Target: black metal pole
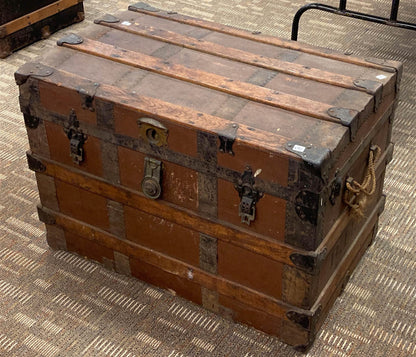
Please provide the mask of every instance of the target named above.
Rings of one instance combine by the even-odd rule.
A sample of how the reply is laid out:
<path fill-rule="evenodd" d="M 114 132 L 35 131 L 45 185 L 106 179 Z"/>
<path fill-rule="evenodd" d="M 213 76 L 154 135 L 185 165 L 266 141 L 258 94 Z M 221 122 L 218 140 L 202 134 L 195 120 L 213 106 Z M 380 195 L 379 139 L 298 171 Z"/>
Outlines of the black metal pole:
<path fill-rule="evenodd" d="M 346 9 L 346 4 L 347 0 L 340 0 L 339 9 L 341 11 L 345 11 Z"/>
<path fill-rule="evenodd" d="M 349 17 L 353 18 L 386 25 L 393 26 L 410 30 L 416 30 L 416 24 L 407 22 L 397 21 L 397 16 L 399 4 L 399 0 L 392 0 L 392 11 L 390 19 L 378 16 L 352 11 L 347 10 L 341 11 L 341 7 L 346 4 L 346 0 L 340 0 L 340 8 L 338 8 L 318 3 L 314 3 L 308 4 L 300 8 L 295 15 L 293 21 L 292 26 L 292 30 L 291 39 L 295 41 L 298 39 L 298 35 L 299 25 L 300 19 L 303 13 L 310 9 L 314 9 Z"/>
<path fill-rule="evenodd" d="M 391 21 L 397 21 L 398 12 L 399 4 L 400 0 L 393 0 L 392 3 L 391 13 L 390 18 Z"/>

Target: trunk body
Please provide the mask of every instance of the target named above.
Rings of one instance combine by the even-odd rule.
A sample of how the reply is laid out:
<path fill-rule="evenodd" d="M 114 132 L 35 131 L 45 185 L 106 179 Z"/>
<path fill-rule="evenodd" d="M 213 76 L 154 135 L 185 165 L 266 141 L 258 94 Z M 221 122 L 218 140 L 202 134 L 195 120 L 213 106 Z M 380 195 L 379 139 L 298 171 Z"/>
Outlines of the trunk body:
<path fill-rule="evenodd" d="M 0 0 L 0 58 L 4 58 L 10 55 L 11 53 L 37 41 L 48 37 L 55 32 L 74 23 L 82 21 L 84 17 L 83 0 L 41 0 L 37 1 L 15 0 Z"/>
<path fill-rule="evenodd" d="M 280 337 L 284 341 L 301 349 L 307 348 L 350 274 L 376 233 L 378 218 L 384 207 L 383 185 L 385 169 L 392 156 L 391 129 L 402 65 L 396 62 L 359 59 L 270 37 L 263 36 L 167 12 L 139 3 L 113 16 L 107 15 L 81 35 L 71 35 L 59 41 L 60 45 L 39 62 L 26 64 L 16 74 L 31 150 L 28 154 L 29 167 L 36 172 L 41 202 L 38 215 L 46 225 L 50 247 L 76 252 L 125 274 L 130 274 L 155 285 L 175 290 L 178 294 L 211 310 Z M 364 183 L 361 192 L 356 182 Z"/>

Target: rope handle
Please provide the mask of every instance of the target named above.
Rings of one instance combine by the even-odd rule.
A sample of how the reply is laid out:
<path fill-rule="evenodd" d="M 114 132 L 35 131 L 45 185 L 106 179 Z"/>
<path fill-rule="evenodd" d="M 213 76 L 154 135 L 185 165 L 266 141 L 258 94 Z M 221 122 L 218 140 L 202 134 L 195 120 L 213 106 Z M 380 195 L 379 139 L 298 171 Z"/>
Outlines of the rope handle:
<path fill-rule="evenodd" d="M 353 177 L 349 177 L 346 182 L 346 188 L 344 196 L 344 203 L 348 205 L 351 209 L 353 213 L 360 217 L 364 217 L 364 210 L 367 202 L 367 198 L 375 193 L 377 184 L 376 180 L 375 169 L 375 164 L 379 158 L 381 153 L 380 147 L 376 145 L 372 145 L 370 148 L 367 170 L 366 174 L 362 183 L 358 183 Z"/>

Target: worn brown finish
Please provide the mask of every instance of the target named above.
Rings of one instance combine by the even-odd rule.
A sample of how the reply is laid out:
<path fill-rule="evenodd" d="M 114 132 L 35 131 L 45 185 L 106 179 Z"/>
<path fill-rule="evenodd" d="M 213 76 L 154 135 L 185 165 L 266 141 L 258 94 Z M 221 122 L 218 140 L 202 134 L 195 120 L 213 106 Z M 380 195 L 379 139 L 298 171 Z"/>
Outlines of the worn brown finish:
<path fill-rule="evenodd" d="M 32 12 L 21 17 L 15 19 L 1 26 L 0 27 L 0 33 L 2 37 L 9 35 L 22 29 L 32 24 L 40 21 L 46 18 L 54 15 L 65 9 L 78 4 L 83 0 L 60 0 L 52 3 L 52 4 L 42 7 L 38 10 Z"/>
<path fill-rule="evenodd" d="M 235 281 L 242 285 L 247 286 L 256 290 L 261 291 L 274 298 L 281 299 L 281 290 L 282 284 L 281 280 L 282 272 L 282 264 L 246 250 L 220 241 L 218 245 L 218 274 L 230 280 Z"/>
<path fill-rule="evenodd" d="M 118 13 L 116 18 L 105 16 L 83 34 L 66 36 L 38 63 L 25 64 L 16 74 L 31 150 L 28 154 L 28 166 L 36 172 L 40 194 L 39 218 L 47 225 L 49 243 L 53 248 L 70 250 L 98 261 L 107 267 L 168 289 L 215 312 L 279 336 L 284 341 L 303 350 L 310 346 L 326 315 L 376 231 L 378 217 L 384 207 L 383 184 L 385 169 L 392 155 L 391 131 L 401 66 L 393 61 L 379 64 L 234 29 L 153 9 L 137 3 L 127 12 Z M 354 214 L 354 205 L 363 202 L 348 191 L 348 181 L 362 182 L 369 173 L 378 183 L 362 209 L 363 217 Z M 371 156 L 379 153 L 372 172 Z"/>
<path fill-rule="evenodd" d="M 172 223 L 162 218 L 156 217 L 129 207 L 125 207 L 126 235 L 126 239 L 137 243 L 168 255 L 194 266 L 198 266 L 199 258 L 199 233 L 194 231 Z"/>
<path fill-rule="evenodd" d="M 102 180 L 77 170 L 68 170 L 68 168 L 48 160 L 42 158 L 42 162 L 45 166 L 44 174 L 51 176 L 74 187 L 86 190 L 98 196 L 102 196 L 140 210 L 154 216 L 160 217 L 185 227 L 198 230 L 217 238 L 273 259 L 287 264 L 294 265 L 290 258 L 290 254 L 297 253 L 308 255 L 308 252 L 291 247 L 283 243 L 275 241 L 259 234 L 236 228 L 224 222 L 219 223 L 215 220 L 205 218 L 190 211 L 181 209 L 180 207 L 167 203 L 161 204 L 155 201 L 150 200 L 136 192 L 121 186 L 113 185 L 109 184 Z"/>
<path fill-rule="evenodd" d="M 114 61 L 168 76 L 177 79 L 200 85 L 251 100 L 289 110 L 294 112 L 329 121 L 336 122 L 327 112 L 332 106 L 288 94 L 282 93 L 248 83 L 235 81 L 229 78 L 223 77 L 210 73 L 199 70 L 191 69 L 152 57 L 128 50 L 119 49 L 115 46 L 107 45 L 100 42 L 85 39 L 82 44 L 76 45 L 63 44 L 66 46 L 88 54 L 108 59 Z"/>
<path fill-rule="evenodd" d="M 110 226 L 109 223 L 109 219 L 107 211 L 107 199 L 98 195 L 68 184 L 59 180 L 55 181 L 56 190 L 59 206 L 61 212 L 77 219 L 83 220 L 90 224 L 103 229 L 108 230 Z"/>
<path fill-rule="evenodd" d="M 267 69 L 275 70 L 284 73 L 310 79 L 317 81 L 347 88 L 356 88 L 353 78 L 343 75 L 339 75 L 291 63 L 292 64 L 273 58 L 267 58 L 247 52 L 231 48 L 214 43 L 178 34 L 174 32 L 162 30 L 151 26 L 146 26 L 134 23 L 129 25 L 121 23 L 105 23 L 104 21 L 103 25 L 116 29 L 168 43 L 181 46 L 190 49 L 210 54 L 240 62 L 253 65 Z"/>
<path fill-rule="evenodd" d="M 172 12 L 168 12 L 157 9 L 157 11 L 148 11 L 144 8 L 131 5 L 128 10 L 144 13 L 150 16 L 158 17 L 215 31 L 220 33 L 231 34 L 234 36 L 252 40 L 257 42 L 270 44 L 281 48 L 285 48 L 314 55 L 321 57 L 328 58 L 343 62 L 356 64 L 362 66 L 384 70 L 389 67 L 393 72 L 395 68 L 401 65 L 396 61 L 392 61 L 376 59 L 364 59 L 342 54 L 338 52 L 329 49 L 310 46 L 307 44 L 300 44 L 295 41 L 289 41 L 274 37 L 261 35 L 260 33 L 254 33 L 238 29 L 228 26 Z"/>
<path fill-rule="evenodd" d="M 31 2 L 20 0 L 10 2 L 3 0 L 0 3 L 0 58 L 6 57 L 15 51 L 43 38 L 47 38 L 53 33 L 76 22 L 81 22 L 84 18 L 83 0 L 67 0 L 51 1 L 53 0 Z"/>
<path fill-rule="evenodd" d="M 249 323 L 269 333 L 277 334 L 286 342 L 295 346 L 302 346 L 307 347 L 311 342 L 318 326 L 322 323 L 328 311 L 327 307 L 332 303 L 342 288 L 346 272 L 353 268 L 358 262 L 360 257 L 364 252 L 374 233 L 374 226 L 383 203 L 382 201 L 366 222 L 352 245 L 336 270 L 312 309 L 304 310 L 293 307 L 271 297 L 254 291 L 244 286 L 205 272 L 175 259 L 128 241 L 119 239 L 110 234 L 64 215 L 44 208 L 39 208 L 47 214 L 59 227 L 72 234 L 65 233 L 67 244 L 72 244 L 82 236 L 82 242 L 71 250 L 84 252 L 92 259 L 100 261 L 113 259 L 111 252 L 114 247 L 125 257 L 130 257 L 129 267 L 133 275 L 165 288 L 172 289 L 182 296 L 197 303 L 201 304 L 201 294 L 199 286 L 210 289 L 215 288 L 219 293 L 219 312 L 238 321 Z M 293 314 L 308 322 L 306 326 L 291 322 L 289 316 Z M 283 328 L 282 333 L 274 329 L 281 324 Z"/>
<path fill-rule="evenodd" d="M 245 264 L 245 269 L 249 267 L 264 267 L 262 271 L 272 271 L 277 272 L 284 269 L 282 284 L 277 284 L 264 285 L 264 278 L 259 280 L 260 285 L 253 280 L 254 289 L 270 293 L 270 289 L 279 289 L 283 285 L 284 293 L 280 299 L 296 306 L 308 307 L 312 305 L 320 291 L 319 286 L 325 285 L 340 259 L 349 245 L 342 239 L 345 226 L 350 225 L 349 232 L 349 244 L 361 227 L 362 221 L 351 224 L 355 218 L 348 216 L 347 209 L 338 222 L 335 229 L 314 254 L 309 255 L 305 252 L 293 249 L 288 250 L 286 260 L 283 256 L 273 254 L 279 251 L 284 252 L 285 245 L 277 242 L 272 252 L 267 249 L 265 244 L 263 250 L 259 250 L 261 236 L 257 235 L 258 239 L 257 246 L 249 242 L 244 232 L 235 230 L 232 234 L 236 239 L 230 239 L 232 230 L 227 230 L 225 222 L 215 230 L 214 222 L 209 226 L 204 225 L 204 220 L 195 216 L 191 223 L 183 216 L 187 211 L 180 211 L 177 206 L 158 206 L 158 210 L 152 209 L 148 200 L 131 191 L 120 187 L 116 191 L 114 187 L 80 172 L 75 172 L 46 160 L 42 160 L 45 169 L 44 173 L 57 178 L 57 182 L 65 181 L 66 190 L 61 189 L 64 193 L 76 191 L 71 195 L 79 199 L 74 202 L 75 208 L 66 208 L 67 212 L 72 210 L 72 216 L 82 220 L 90 222 L 95 216 L 84 218 L 85 212 L 81 206 L 84 198 L 76 196 L 80 190 L 75 187 L 82 187 L 86 198 L 93 202 L 102 196 L 129 206 L 124 209 L 127 228 L 127 238 L 131 240 L 178 258 L 184 261 L 193 262 L 197 267 L 198 247 L 198 235 L 180 227 L 184 226 L 192 230 L 208 231 L 224 243 L 219 244 L 218 255 L 218 269 L 222 269 L 221 276 L 228 276 L 233 280 L 238 282 L 242 279 L 223 265 L 233 264 L 237 261 L 254 262 Z M 296 266 L 290 258 L 294 254 L 300 254 L 306 257 L 310 256 L 315 262 L 317 271 L 313 271 L 306 274 L 301 271 L 295 270 L 297 277 L 290 273 L 289 265 Z M 386 164 L 385 160 L 391 153 L 392 147 L 379 159 L 375 174 L 380 179 Z M 107 220 L 100 224 L 106 215 L 97 211 L 95 226 L 106 228 Z M 228 255 L 232 254 L 232 249 L 241 254 L 231 259 Z M 301 289 L 288 288 L 287 284 L 301 285 Z M 169 236 L 164 234 L 166 224 L 171 227 Z M 179 240 L 171 247 L 170 240 L 177 236 Z M 151 226 L 151 221 L 159 222 L 155 227 Z M 162 231 L 150 234 L 151 230 L 158 229 Z M 373 210 L 376 202 L 368 206 Z M 278 280 L 280 273 L 272 276 Z M 88 195 L 86 190 L 97 193 Z M 99 209 L 99 201 L 93 204 Z M 91 203 L 87 203 L 84 209 L 88 209 Z M 105 211 L 104 200 L 101 206 Z M 287 264 L 283 269 L 281 263 Z M 185 232 L 190 238 L 185 238 Z M 274 246 L 269 243 L 269 249 Z M 238 272 L 239 266 L 234 267 Z M 176 222 L 176 225 L 168 222 Z M 251 259 L 246 258 L 251 255 Z"/>

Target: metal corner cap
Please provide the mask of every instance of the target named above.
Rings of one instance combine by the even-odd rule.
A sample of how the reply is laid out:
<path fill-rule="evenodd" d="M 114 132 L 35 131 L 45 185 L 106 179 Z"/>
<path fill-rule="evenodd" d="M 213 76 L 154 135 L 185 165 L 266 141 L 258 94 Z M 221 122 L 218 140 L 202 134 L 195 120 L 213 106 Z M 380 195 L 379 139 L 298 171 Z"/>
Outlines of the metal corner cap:
<path fill-rule="evenodd" d="M 336 119 L 340 120 L 341 124 L 345 126 L 350 127 L 354 121 L 358 120 L 359 113 L 357 110 L 339 107 L 333 107 L 328 109 L 328 114 L 332 117 Z"/>
<path fill-rule="evenodd" d="M 327 161 L 331 155 L 331 150 L 325 147 L 319 147 L 312 144 L 308 144 L 301 142 L 294 141 L 290 141 L 286 143 L 285 149 L 301 157 L 304 162 L 312 166 L 316 169 L 322 170 L 322 168 Z"/>
<path fill-rule="evenodd" d="M 365 89 L 367 93 L 371 94 L 375 94 L 378 91 L 382 89 L 383 85 L 381 82 L 372 80 L 364 79 L 357 79 L 353 81 L 353 84 L 357 87 Z"/>
<path fill-rule="evenodd" d="M 75 45 L 83 43 L 83 38 L 78 35 L 74 34 L 75 33 L 71 33 L 58 40 L 57 43 L 58 46 L 62 46 L 65 44 Z"/>
<path fill-rule="evenodd" d="M 56 224 L 56 220 L 54 216 L 48 211 L 50 210 L 45 209 L 42 205 L 38 205 L 37 208 L 39 220 L 45 224 L 49 225 L 53 225 Z"/>
<path fill-rule="evenodd" d="M 307 255 L 299 253 L 293 253 L 290 255 L 290 259 L 295 266 L 309 273 L 314 273 L 316 270 L 318 262 L 316 257 L 312 255 Z"/>
<path fill-rule="evenodd" d="M 106 14 L 100 18 L 94 20 L 95 25 L 96 24 L 107 23 L 116 23 L 120 22 L 120 19 L 110 14 Z"/>
<path fill-rule="evenodd" d="M 52 75 L 54 71 L 53 68 L 49 67 L 37 62 L 29 62 L 20 67 L 15 73 L 15 80 L 17 85 L 21 85 L 25 83 L 30 76 L 46 77 Z"/>
<path fill-rule="evenodd" d="M 307 330 L 309 330 L 311 326 L 311 317 L 304 313 L 296 311 L 290 311 L 286 312 L 286 317 L 291 321 L 298 325 Z"/>
<path fill-rule="evenodd" d="M 30 170 L 41 173 L 46 171 L 46 167 L 42 162 L 42 161 L 37 158 L 33 156 L 31 151 L 27 151 L 26 154 L 28 166 Z"/>
<path fill-rule="evenodd" d="M 143 10 L 151 12 L 159 12 L 160 10 L 146 3 L 142 2 L 139 2 L 128 6 L 128 10 L 132 11 Z"/>

